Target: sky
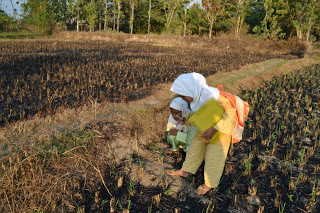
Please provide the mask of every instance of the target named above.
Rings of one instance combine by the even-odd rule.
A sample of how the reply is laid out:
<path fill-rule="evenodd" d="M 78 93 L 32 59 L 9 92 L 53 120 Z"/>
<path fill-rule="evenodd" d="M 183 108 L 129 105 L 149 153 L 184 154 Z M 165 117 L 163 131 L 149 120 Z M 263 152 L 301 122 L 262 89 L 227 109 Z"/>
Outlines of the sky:
<path fill-rule="evenodd" d="M 13 10 L 10 0 L 0 0 L 0 8 L 3 10 L 8 14 L 13 15 Z M 15 9 L 16 9 L 18 14 L 19 14 L 23 13 L 21 11 L 20 5 L 26 0 L 12 0 L 13 5 Z M 19 2 L 19 4 L 16 4 L 16 2 Z"/>

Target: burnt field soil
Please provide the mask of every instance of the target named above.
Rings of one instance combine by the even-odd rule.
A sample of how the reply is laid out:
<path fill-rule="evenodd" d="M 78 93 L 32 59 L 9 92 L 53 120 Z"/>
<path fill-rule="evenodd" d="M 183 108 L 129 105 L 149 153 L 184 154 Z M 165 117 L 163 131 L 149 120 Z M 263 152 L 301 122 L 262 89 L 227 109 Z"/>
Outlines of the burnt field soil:
<path fill-rule="evenodd" d="M 107 101 L 128 101 L 143 97 L 150 94 L 150 88 L 162 83 L 172 82 L 179 74 L 196 71 L 206 76 L 214 74 L 218 71 L 225 72 L 238 69 L 242 66 L 275 58 L 282 59 L 296 59 L 301 56 L 304 49 L 303 45 L 294 42 L 285 46 L 291 46 L 296 48 L 281 54 L 269 53 L 278 45 L 270 44 L 265 51 L 257 51 L 263 49 L 258 46 L 250 49 L 236 41 L 220 44 L 219 49 L 216 42 L 209 43 L 207 47 L 192 47 L 184 45 L 171 47 L 139 43 L 116 43 L 97 41 L 60 41 L 41 40 L 37 41 L 0 41 L 0 126 L 19 120 L 31 117 L 35 115 L 45 115 L 56 111 L 60 107 L 76 107 L 87 103 Z"/>
<path fill-rule="evenodd" d="M 206 196 L 196 196 L 192 191 L 203 181 L 203 165 L 191 179 L 173 178 L 167 176 L 162 172 L 170 165 L 179 170 L 186 155 L 181 152 L 171 155 L 164 155 L 154 144 L 143 147 L 147 151 L 153 153 L 153 160 L 147 159 L 137 152 L 133 153 L 130 161 L 108 168 L 107 180 L 112 180 L 108 186 L 113 193 L 112 198 L 104 189 L 99 192 L 100 199 L 106 200 L 104 204 L 95 202 L 92 194 L 83 203 L 87 211 L 99 212 L 113 210 L 118 213 L 127 210 L 134 212 L 316 212 L 320 212 L 320 145 L 319 135 L 320 129 L 320 78 L 320 64 L 310 66 L 287 75 L 280 76 L 265 84 L 255 91 L 244 91 L 240 96 L 251 104 L 251 110 L 246 125 L 243 141 L 232 146 L 230 150 L 221 182 L 218 188 L 210 191 Z M 156 170 L 161 170 L 159 177 L 163 178 L 159 182 L 156 177 L 150 180 L 158 183 L 153 187 L 147 187 L 144 179 Z M 147 171 L 150 163 L 155 165 L 154 171 Z M 132 173 L 138 173 L 133 180 Z M 164 137 L 159 143 L 164 143 Z M 178 190 L 174 189 L 178 184 Z M 94 128 L 103 131 L 98 127 Z"/>
<path fill-rule="evenodd" d="M 192 178 L 169 177 L 165 173 L 165 169 L 180 169 L 185 156 L 183 152 L 167 155 L 162 152 L 167 145 L 165 141 L 165 127 L 169 114 L 168 106 L 172 98 L 169 94 L 169 84 L 132 89 L 132 93 L 126 93 L 104 99 L 118 102 L 106 102 L 74 110 L 66 109 L 46 118 L 39 117 L 3 126 L 0 130 L 0 176 L 0 212 L 169 212 L 319 212 L 320 187 L 319 124 L 319 110 L 320 96 L 319 85 L 320 65 L 315 64 L 276 78 L 264 84 L 256 90 L 245 90 L 239 96 L 248 101 L 251 109 L 246 125 L 243 141 L 232 146 L 230 150 L 221 182 L 218 188 L 210 191 L 206 196 L 197 196 L 193 192 L 203 181 L 203 165 Z M 78 42 L 55 42 L 57 52 L 40 49 L 45 45 L 38 41 L 38 45 L 34 45 L 31 52 L 27 46 L 19 45 L 20 51 L 1 56 L 1 60 L 16 60 L 26 57 L 32 58 L 47 55 L 63 54 L 60 45 L 69 44 L 63 48 L 69 53 L 73 43 L 78 47 Z M 152 46 L 144 44 L 140 48 L 146 46 L 145 52 L 150 48 L 174 51 L 173 55 L 167 56 L 159 52 L 154 56 L 178 60 L 177 48 Z M 242 51 L 242 54 L 249 52 L 242 49 L 234 51 L 231 44 L 228 50 L 216 50 L 215 54 Z M 36 77 L 42 83 L 59 77 L 50 72 L 49 76 L 43 75 L 44 79 Z M 88 110 L 91 118 L 82 123 L 74 118 L 86 115 Z M 85 51 L 73 57 L 85 54 L 90 62 L 93 58 L 87 46 Z M 121 43 L 118 52 L 137 45 Z M 66 85 L 66 97 L 73 97 L 72 86 Z M 56 109 L 45 107 L 43 112 L 34 112 L 38 114 L 49 114 Z M 111 43 L 88 42 L 93 49 L 95 44 L 102 46 Z M 96 96 L 87 96 L 89 103 L 100 99 Z M 202 61 L 197 68 L 206 67 L 208 62 Z M 81 73 L 70 75 L 70 79 L 75 79 Z M 41 84 L 29 84 L 36 90 Z M 87 63 L 77 67 L 88 67 L 94 65 Z M 37 101 L 33 96 L 25 94 L 31 100 Z M 208 76 L 210 72 L 203 69 L 202 73 Z M 27 102 L 31 108 L 37 102 Z M 82 104 L 79 100 L 78 105 L 87 103 L 85 97 Z M 140 96 L 145 98 L 132 101 Z M 239 62 L 245 57 L 239 56 Z M 9 86 L 8 91 L 15 90 Z M 151 96 L 143 97 L 150 92 Z M 16 44 L 8 42 L 12 47 Z M 171 81 L 176 77 L 172 74 Z M 45 98 L 47 92 L 42 92 Z M 233 66 L 238 66 L 235 61 Z M 89 83 L 90 77 L 85 82 Z M 58 84 L 62 82 L 55 80 Z"/>

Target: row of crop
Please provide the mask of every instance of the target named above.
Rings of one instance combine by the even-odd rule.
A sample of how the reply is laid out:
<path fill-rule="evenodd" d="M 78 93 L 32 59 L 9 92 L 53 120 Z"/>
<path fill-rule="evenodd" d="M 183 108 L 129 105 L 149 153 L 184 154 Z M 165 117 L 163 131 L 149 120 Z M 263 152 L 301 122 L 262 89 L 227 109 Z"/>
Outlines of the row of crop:
<path fill-rule="evenodd" d="M 40 42 L 1 42 L 0 71 L 1 75 L 0 84 L 0 124 L 21 119 L 39 113 L 53 112 L 58 106 L 77 106 L 91 98 L 99 101 L 108 100 L 125 100 L 132 99 L 132 96 L 139 97 L 139 90 L 149 88 L 157 84 L 171 82 L 180 74 L 196 71 L 207 76 L 218 71 L 230 71 L 244 65 L 269 59 L 276 56 L 266 54 L 254 53 L 243 51 L 219 51 L 207 49 L 200 49 L 153 46 L 149 44 L 119 44 L 103 42 Z"/>
<path fill-rule="evenodd" d="M 319 86 L 320 64 L 304 68 L 288 75 L 281 76 L 266 84 L 256 91 L 247 91 L 239 95 L 250 103 L 251 109 L 246 125 L 244 138 L 242 142 L 233 145 L 230 149 L 223 176 L 218 187 L 210 191 L 203 197 L 199 198 L 182 187 L 180 192 L 170 197 L 171 188 L 166 177 L 161 188 L 141 188 L 141 185 L 128 177 L 126 187 L 116 186 L 117 180 L 123 181 L 123 173 L 119 176 L 113 174 L 114 183 L 109 183 L 115 195 L 110 201 L 111 205 L 104 205 L 104 210 L 126 211 L 153 212 L 167 212 L 174 209 L 178 212 L 190 212 L 195 209 L 205 212 L 320 212 L 320 142 L 319 138 L 320 128 L 320 107 Z M 181 166 L 184 154 L 162 155 L 156 150 L 159 162 L 169 162 L 174 161 Z M 203 183 L 203 164 L 192 180 L 188 178 L 184 180 L 194 188 Z M 133 162 L 139 165 L 139 179 L 143 180 L 144 172 L 144 165 L 140 162 L 141 157 L 137 155 L 127 166 L 120 165 L 124 168 L 130 168 Z M 155 150 L 154 144 L 150 143 L 149 150 Z M 140 204 L 143 197 L 145 205 Z"/>
<path fill-rule="evenodd" d="M 320 196 L 320 126 L 320 64 L 307 67 L 290 74 L 279 77 L 270 82 L 265 84 L 259 89 L 253 92 L 247 91 L 241 95 L 244 99 L 248 100 L 251 106 L 251 110 L 247 122 L 244 141 L 234 146 L 226 168 L 226 180 L 221 187 L 229 187 L 230 194 L 247 194 L 252 197 L 259 198 L 259 210 L 263 209 L 268 212 L 296 212 L 300 211 L 311 212 L 319 212 L 320 208 L 319 202 Z M 240 164 L 232 164 L 240 160 Z"/>

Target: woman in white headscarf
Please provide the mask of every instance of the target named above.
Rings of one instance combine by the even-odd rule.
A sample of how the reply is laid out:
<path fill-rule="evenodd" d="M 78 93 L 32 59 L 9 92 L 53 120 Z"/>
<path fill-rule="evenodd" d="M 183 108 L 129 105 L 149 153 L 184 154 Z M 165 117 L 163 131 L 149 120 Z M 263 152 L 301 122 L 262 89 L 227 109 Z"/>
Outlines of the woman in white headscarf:
<path fill-rule="evenodd" d="M 190 139 L 189 135 L 187 135 L 188 131 L 188 130 L 184 123 L 184 116 L 190 112 L 189 108 L 188 107 L 188 103 L 185 101 L 180 97 L 175 97 L 172 101 L 169 107 L 171 112 L 168 120 L 167 127 L 168 136 L 167 134 L 167 140 L 172 146 L 173 147 L 169 150 L 172 151 L 177 151 L 179 147 L 180 148 L 184 150 L 182 151 L 187 151 L 189 147 Z"/>
<path fill-rule="evenodd" d="M 170 90 L 180 96 L 184 100 L 190 104 L 190 108 L 194 112 L 198 111 L 206 102 L 212 98 L 218 102 L 224 109 L 224 113 L 220 121 L 214 126 L 208 129 L 201 134 L 198 131 L 190 144 L 189 150 L 186 155 L 186 158 L 181 169 L 179 170 L 168 170 L 167 175 L 187 177 L 190 173 L 194 175 L 204 160 L 205 161 L 204 170 L 204 184 L 198 187 L 195 192 L 198 194 L 206 194 L 211 188 L 215 188 L 218 186 L 224 168 L 225 162 L 232 138 L 233 133 L 233 129 L 235 122 L 236 110 L 230 103 L 228 99 L 221 95 L 218 89 L 207 85 L 203 75 L 196 73 L 181 74 L 174 82 Z M 220 134 L 220 137 L 216 137 L 216 141 L 208 141 L 216 134 Z"/>

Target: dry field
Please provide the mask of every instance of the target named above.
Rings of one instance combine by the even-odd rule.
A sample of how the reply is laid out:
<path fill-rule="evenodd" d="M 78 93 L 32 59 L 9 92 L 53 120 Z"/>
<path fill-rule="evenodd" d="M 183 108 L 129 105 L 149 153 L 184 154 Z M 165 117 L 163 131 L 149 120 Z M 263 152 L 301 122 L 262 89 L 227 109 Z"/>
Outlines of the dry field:
<path fill-rule="evenodd" d="M 159 46 L 130 43 L 107 43 L 100 41 L 74 42 L 62 41 L 37 41 L 37 45 L 32 41 L 12 43 L 5 41 L 1 52 L 1 73 L 7 73 L 5 80 L 1 79 L 1 95 L 6 98 L 2 103 L 10 104 L 15 119 L 7 118 L 8 111 L 2 111 L 3 122 L 0 131 L 1 188 L 0 195 L 0 212 L 196 212 L 319 212 L 320 177 L 319 158 L 319 80 L 320 70 L 319 59 L 310 55 L 300 59 L 292 55 L 264 53 L 245 47 L 233 49 L 231 44 L 228 49 L 217 46 L 210 48 L 195 48 Z M 202 182 L 202 169 L 190 180 L 165 176 L 164 170 L 181 166 L 185 154 L 164 155 L 162 151 L 166 146 L 164 129 L 169 115 L 168 106 L 173 95 L 169 91 L 170 83 L 180 72 L 201 71 L 212 86 L 222 81 L 230 91 L 235 91 L 250 103 L 252 110 L 248 119 L 244 140 L 231 148 L 222 180 L 218 188 L 199 198 L 192 191 Z M 124 83 L 113 84 L 119 86 L 109 93 L 113 87 L 107 87 L 108 77 Z M 35 111 L 24 115 L 31 118 L 18 121 L 22 118 L 16 109 Z M 143 74 L 148 75 L 151 84 L 143 86 Z M 275 79 L 263 84 L 259 79 Z M 277 58 L 293 59 L 277 61 Z M 13 52 L 10 45 L 19 51 Z M 109 64 L 109 70 L 102 69 Z M 256 63 L 273 58 L 271 61 Z M 22 90 L 25 94 L 19 99 Z M 128 78 L 124 78 L 126 69 Z M 41 93 L 39 88 L 45 86 Z"/>
<path fill-rule="evenodd" d="M 229 42 L 222 48 L 217 48 L 217 44 L 209 42 L 209 47 L 189 47 L 185 45 L 178 47 L 153 45 L 149 43 L 119 43 L 99 41 L 77 41 L 43 40 L 0 41 L 0 69 L 1 73 L 0 86 L 0 126 L 36 115 L 44 115 L 54 112 L 60 107 L 77 107 L 87 103 L 107 101 L 128 101 L 150 95 L 150 89 L 158 84 L 172 82 L 179 74 L 196 71 L 206 76 L 212 75 L 218 71 L 226 72 L 237 69 L 242 66 L 275 58 L 290 59 L 297 59 L 299 54 L 303 50 L 303 46 L 295 41 L 286 44 L 301 47 L 287 50 L 287 53 L 272 53 L 246 49 L 245 44 L 239 45 L 237 41 Z M 275 48 L 270 44 L 265 49 Z"/>

